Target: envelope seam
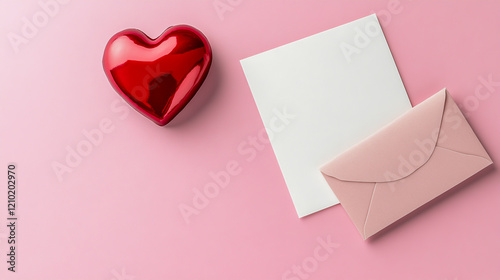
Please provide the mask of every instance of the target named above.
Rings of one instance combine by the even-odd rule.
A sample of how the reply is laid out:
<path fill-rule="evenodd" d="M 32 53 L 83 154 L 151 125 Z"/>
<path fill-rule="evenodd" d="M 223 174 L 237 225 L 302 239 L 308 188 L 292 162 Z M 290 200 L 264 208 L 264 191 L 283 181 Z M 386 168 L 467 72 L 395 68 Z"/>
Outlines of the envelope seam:
<path fill-rule="evenodd" d="M 436 144 L 436 148 L 440 148 L 446 150 L 460 154 L 468 156 L 477 157 L 485 160 L 489 162 L 491 162 L 493 161 L 482 156 L 466 153 L 457 151 L 447 148 L 437 145 Z"/>
<path fill-rule="evenodd" d="M 372 204 L 375 191 L 377 184 L 377 182 L 375 182 L 374 185 L 372 192 L 370 203 L 369 205 L 367 214 L 364 222 L 363 229 L 363 236 L 365 240 L 366 238 L 366 226 L 371 209 Z"/>

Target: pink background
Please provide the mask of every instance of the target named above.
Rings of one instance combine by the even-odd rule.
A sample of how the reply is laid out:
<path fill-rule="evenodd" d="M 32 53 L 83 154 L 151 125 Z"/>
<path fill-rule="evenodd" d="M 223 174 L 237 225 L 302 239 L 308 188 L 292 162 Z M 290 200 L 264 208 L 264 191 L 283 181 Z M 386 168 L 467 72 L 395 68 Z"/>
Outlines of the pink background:
<path fill-rule="evenodd" d="M 494 161 L 500 161 L 500 86 L 483 87 L 478 96 L 473 95 L 481 77 L 500 82 L 500 1 L 400 1 L 396 9 L 392 0 L 368 1 L 262 1 L 238 0 L 119 1 L 73 1 L 59 5 L 59 9 L 16 54 L 8 38 L 10 31 L 20 35 L 24 17 L 30 19 L 43 10 L 37 1 L 0 1 L 0 60 L 0 169 L 12 161 L 18 163 L 18 273 L 8 272 L 6 262 L 6 186 L 0 189 L 0 279 L 96 279 L 111 280 L 196 279 L 281 279 L 294 266 L 308 266 L 302 277 L 290 275 L 282 279 L 423 280 L 500 279 L 500 172 L 493 166 L 370 241 L 363 241 L 342 208 L 336 206 L 302 219 L 298 219 L 272 150 L 268 143 L 249 161 L 236 148 L 261 131 L 263 126 L 239 63 L 240 59 L 368 15 L 374 11 L 378 12 L 384 31 L 412 103 L 417 104 L 446 86 L 467 115 L 468 119 Z M 199 93 L 171 124 L 160 128 L 133 110 L 116 111 L 125 108 L 107 81 L 101 66 L 102 52 L 108 39 L 123 28 L 136 27 L 156 38 L 166 27 L 180 23 L 191 24 L 204 32 L 211 42 L 214 53 L 213 67 Z M 60 182 L 52 169 L 53 161 L 64 163 L 68 145 L 72 149 L 86 139 L 81 132 L 100 128 L 98 123 L 107 118 L 112 122 L 113 132 L 104 135 L 102 141 Z M 186 222 L 178 209 L 180 204 L 193 205 L 194 189 L 202 190 L 207 183 L 213 182 L 209 172 L 221 172 L 230 161 L 236 161 L 241 169 L 209 204 Z M 322 262 L 313 261 L 319 238 L 329 239 L 337 245 Z M 219 15 L 213 4 L 223 3 L 232 8 Z"/>

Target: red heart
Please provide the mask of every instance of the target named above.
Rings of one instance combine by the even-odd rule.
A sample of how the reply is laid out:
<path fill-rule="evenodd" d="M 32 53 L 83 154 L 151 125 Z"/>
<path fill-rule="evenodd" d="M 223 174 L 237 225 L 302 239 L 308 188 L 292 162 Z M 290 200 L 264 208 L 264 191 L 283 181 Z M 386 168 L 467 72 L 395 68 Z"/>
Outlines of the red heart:
<path fill-rule="evenodd" d="M 107 78 L 118 93 L 135 109 L 159 125 L 164 125 L 171 121 L 186 105 L 196 93 L 207 76 L 212 60 L 211 48 L 205 36 L 195 28 L 185 25 L 178 25 L 167 28 L 157 39 L 152 39 L 139 30 L 135 29 L 124 30 L 114 35 L 109 41 L 105 49 L 103 59 L 103 65 Z"/>

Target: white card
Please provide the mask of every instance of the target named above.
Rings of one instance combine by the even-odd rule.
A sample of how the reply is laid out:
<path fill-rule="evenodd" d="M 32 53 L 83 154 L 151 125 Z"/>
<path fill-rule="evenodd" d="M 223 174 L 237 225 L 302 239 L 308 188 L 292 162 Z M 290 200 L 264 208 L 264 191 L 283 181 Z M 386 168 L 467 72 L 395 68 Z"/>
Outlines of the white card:
<path fill-rule="evenodd" d="M 375 14 L 357 20 L 242 60 L 241 64 L 263 122 L 267 129 L 272 146 L 299 217 L 305 216 L 336 204 L 338 201 L 319 171 L 319 167 L 350 147 L 376 131 L 412 107 L 379 23 Z"/>

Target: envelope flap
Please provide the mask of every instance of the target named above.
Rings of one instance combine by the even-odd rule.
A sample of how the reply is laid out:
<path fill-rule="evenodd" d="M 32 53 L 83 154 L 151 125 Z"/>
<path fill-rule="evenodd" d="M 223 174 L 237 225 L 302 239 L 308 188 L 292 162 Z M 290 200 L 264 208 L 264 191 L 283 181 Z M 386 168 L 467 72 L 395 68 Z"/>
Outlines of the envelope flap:
<path fill-rule="evenodd" d="M 322 173 L 342 181 L 363 182 L 389 182 L 399 180 L 411 174 L 427 162 L 434 151 L 439 135 L 447 93 L 446 88 L 439 92 L 418 105 L 377 132 L 340 155 L 320 169 Z"/>

